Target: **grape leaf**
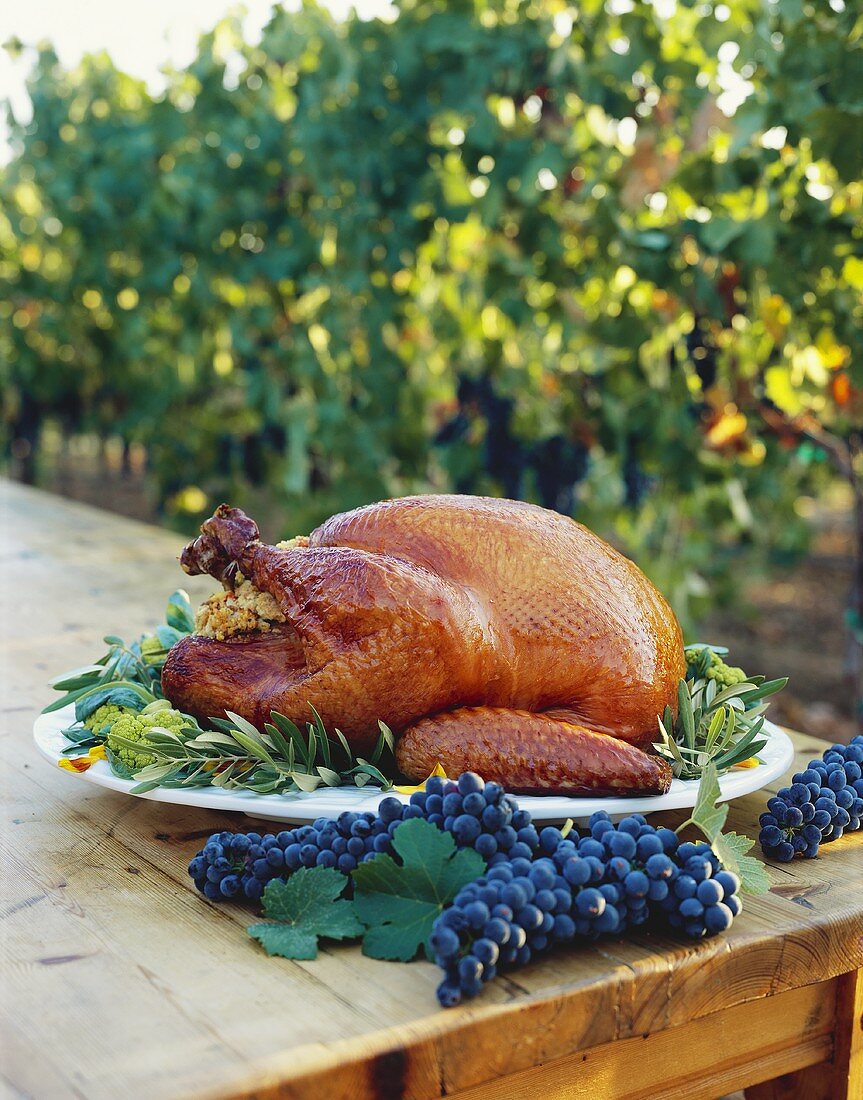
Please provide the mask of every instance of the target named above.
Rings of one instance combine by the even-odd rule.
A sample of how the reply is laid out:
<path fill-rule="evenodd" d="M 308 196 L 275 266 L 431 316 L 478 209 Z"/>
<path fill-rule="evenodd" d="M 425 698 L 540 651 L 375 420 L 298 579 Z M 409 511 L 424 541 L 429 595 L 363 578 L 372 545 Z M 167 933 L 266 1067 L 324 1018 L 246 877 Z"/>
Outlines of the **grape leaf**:
<path fill-rule="evenodd" d="M 367 927 L 363 942 L 363 953 L 373 958 L 411 960 L 426 942 L 435 920 L 462 887 L 481 875 L 486 864 L 479 854 L 471 849 L 456 850 L 453 837 L 422 819 L 411 819 L 398 826 L 393 835 L 392 845 L 401 863 L 385 853 L 359 865 L 353 873 L 356 913 Z"/>
<path fill-rule="evenodd" d="M 704 768 L 691 817 L 678 828 L 678 833 L 690 823 L 700 830 L 725 868 L 737 874 L 741 881 L 741 890 L 751 894 L 764 894 L 769 888 L 769 881 L 764 864 L 756 858 L 747 854 L 755 842 L 735 832 L 723 834 L 721 830 L 727 818 L 728 804 L 716 805 L 721 792 L 714 764 L 711 762 Z"/>
<path fill-rule="evenodd" d="M 741 881 L 741 890 L 752 895 L 764 894 L 769 890 L 770 884 L 765 865 L 755 857 L 747 854 L 754 844 L 753 840 L 734 832 L 716 835 L 711 845 L 714 852 L 726 869 L 737 874 Z"/>
<path fill-rule="evenodd" d="M 312 959 L 316 957 L 318 938 L 343 939 L 360 935 L 364 931 L 354 912 L 353 904 L 347 900 L 338 900 L 347 883 L 345 876 L 331 867 L 299 868 L 287 881 L 273 880 L 268 883 L 263 894 L 264 914 L 270 921 L 252 925 L 247 930 L 250 936 L 258 940 L 269 954 L 295 959 Z"/>
<path fill-rule="evenodd" d="M 680 832 L 689 824 L 695 825 L 711 844 L 720 833 L 729 813 L 727 804 L 718 805 L 717 801 L 721 794 L 715 765 L 711 762 L 704 767 L 696 796 L 696 802 L 691 815 L 676 831 Z"/>

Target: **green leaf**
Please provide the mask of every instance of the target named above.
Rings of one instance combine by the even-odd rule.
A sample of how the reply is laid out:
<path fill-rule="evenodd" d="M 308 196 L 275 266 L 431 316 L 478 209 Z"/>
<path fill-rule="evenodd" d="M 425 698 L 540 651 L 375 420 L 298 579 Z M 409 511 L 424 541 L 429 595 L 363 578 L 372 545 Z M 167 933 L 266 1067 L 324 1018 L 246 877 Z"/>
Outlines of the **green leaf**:
<path fill-rule="evenodd" d="M 275 762 L 257 728 L 241 716 L 231 711 L 226 710 L 226 714 L 236 727 L 231 733 L 237 743 L 253 756 L 265 761 L 275 767 Z"/>
<path fill-rule="evenodd" d="M 234 733 L 234 738 L 239 746 L 246 750 L 249 755 L 275 766 L 275 762 L 262 742 L 258 739 L 247 736 L 245 733 L 235 730 Z"/>
<path fill-rule="evenodd" d="M 106 745 L 105 747 L 106 757 L 114 774 L 123 779 L 131 780 L 134 774 L 120 758 Z"/>
<path fill-rule="evenodd" d="M 82 745 L 91 746 L 100 742 L 100 738 L 97 738 L 93 732 L 87 728 L 82 726 L 76 726 L 66 728 L 62 732 L 64 737 L 78 746 Z"/>
<path fill-rule="evenodd" d="M 384 791 L 390 790 L 393 784 L 391 779 L 387 777 L 376 767 L 362 758 L 357 758 L 357 765 L 347 774 L 353 774 L 356 778 L 363 774 L 379 783 Z M 356 785 L 363 785 L 359 783 Z"/>
<path fill-rule="evenodd" d="M 740 760 L 745 760 L 754 755 L 757 749 L 752 748 L 754 740 L 760 734 L 764 724 L 764 718 L 758 718 L 741 738 L 731 744 L 710 762 L 719 771 L 725 768 L 730 768 L 732 763 L 736 763 Z M 767 741 L 761 741 L 762 748 Z"/>
<path fill-rule="evenodd" d="M 312 959 L 316 957 L 319 938 L 340 940 L 361 935 L 364 930 L 354 911 L 353 902 L 339 898 L 347 883 L 345 876 L 331 868 L 299 868 L 287 881 L 273 880 L 266 886 L 263 896 L 264 915 L 269 921 L 248 926 L 248 934 L 260 942 L 268 954 L 295 959 Z"/>
<path fill-rule="evenodd" d="M 719 709 L 715 713 L 709 724 L 706 740 L 706 750 L 708 754 L 726 727 L 726 713 L 723 709 Z"/>
<path fill-rule="evenodd" d="M 695 724 L 692 701 L 688 685 L 685 680 L 681 680 L 678 685 L 679 718 L 682 723 L 686 745 L 690 748 L 695 748 Z"/>
<path fill-rule="evenodd" d="M 379 721 L 379 736 L 372 754 L 371 763 L 376 765 L 380 760 L 385 751 L 391 754 L 394 752 L 395 739 L 394 735 L 390 729 L 383 721 Z"/>
<path fill-rule="evenodd" d="M 285 738 L 290 738 L 293 743 L 300 758 L 305 764 L 308 770 L 313 764 L 313 758 L 310 758 L 308 746 L 301 732 L 292 720 L 277 712 L 272 712 L 271 716 L 273 723 L 279 730 Z"/>
<path fill-rule="evenodd" d="M 767 745 L 767 740 L 761 740 L 748 743 L 744 746 L 738 748 L 718 758 L 715 762 L 716 767 L 726 770 L 753 757 L 757 757 L 758 753 Z"/>
<path fill-rule="evenodd" d="M 311 793 L 317 789 L 321 782 L 321 777 L 295 770 L 291 774 L 291 778 L 298 788 L 306 793 Z"/>
<path fill-rule="evenodd" d="M 334 733 L 348 761 L 349 762 L 353 760 L 353 754 L 350 746 L 342 731 L 335 727 Z"/>
<path fill-rule="evenodd" d="M 784 688 L 788 682 L 788 678 L 785 677 L 764 682 L 754 691 L 745 695 L 745 701 L 748 709 L 749 705 L 754 702 L 776 693 Z"/>
<path fill-rule="evenodd" d="M 62 709 L 70 703 L 82 697 L 93 689 L 85 686 L 71 691 L 57 699 L 43 709 L 42 713 L 47 714 Z"/>
<path fill-rule="evenodd" d="M 292 760 L 292 745 L 285 738 L 277 726 L 271 723 L 264 723 L 264 729 L 269 737 L 278 756 L 285 760 Z"/>
<path fill-rule="evenodd" d="M 691 817 L 681 825 L 677 831 L 682 831 L 687 825 L 692 824 L 701 831 L 711 844 L 721 831 L 728 814 L 728 804 L 717 805 L 717 801 L 721 794 L 721 789 L 718 781 L 716 768 L 712 762 L 704 767 Z"/>
<path fill-rule="evenodd" d="M 61 756 L 71 758 L 77 757 L 85 753 L 98 742 L 94 738 L 89 741 L 74 744 L 62 750 Z"/>
<path fill-rule="evenodd" d="M 166 623 L 175 630 L 183 634 L 191 633 L 194 629 L 194 614 L 188 594 L 184 590 L 178 589 L 169 597 L 166 612 Z"/>
<path fill-rule="evenodd" d="M 81 687 L 92 686 L 97 682 L 103 671 L 103 667 L 99 665 L 88 665 L 69 671 L 50 680 L 48 685 L 57 690 L 67 692 Z"/>
<path fill-rule="evenodd" d="M 427 941 L 435 919 L 453 899 L 460 888 L 481 875 L 486 867 L 482 857 L 471 849 L 456 850 L 454 838 L 422 819 L 411 819 L 399 825 L 394 832 L 392 844 L 400 863 L 385 853 L 359 865 L 353 873 L 356 913 L 367 927 L 363 942 L 363 953 L 375 958 L 409 961 Z"/>
<path fill-rule="evenodd" d="M 102 705 L 110 704 L 138 711 L 142 710 L 148 703 L 153 701 L 154 696 L 144 688 L 131 682 L 120 682 L 107 684 L 94 689 L 77 699 L 75 705 L 75 716 L 78 721 L 84 721 Z"/>
<path fill-rule="evenodd" d="M 186 636 L 187 632 L 181 631 L 169 625 L 159 625 L 156 629 L 155 634 L 164 651 L 170 650 L 176 643 Z"/>
<path fill-rule="evenodd" d="M 147 766 L 134 776 L 140 781 L 128 793 L 135 795 L 141 795 L 162 786 L 166 785 L 177 777 L 182 767 L 174 763 L 163 764 L 155 763 Z M 141 748 L 140 743 L 136 747 Z"/>
<path fill-rule="evenodd" d="M 726 869 L 735 873 L 740 877 L 742 891 L 759 896 L 769 891 L 770 883 L 765 865 L 755 857 L 747 854 L 754 844 L 753 840 L 734 832 L 719 834 L 711 843 L 711 847 Z"/>
<path fill-rule="evenodd" d="M 331 758 L 329 738 L 321 716 L 313 705 L 309 704 L 314 717 L 314 726 L 318 735 L 318 742 L 320 746 L 320 754 L 324 767 L 331 770 Z"/>

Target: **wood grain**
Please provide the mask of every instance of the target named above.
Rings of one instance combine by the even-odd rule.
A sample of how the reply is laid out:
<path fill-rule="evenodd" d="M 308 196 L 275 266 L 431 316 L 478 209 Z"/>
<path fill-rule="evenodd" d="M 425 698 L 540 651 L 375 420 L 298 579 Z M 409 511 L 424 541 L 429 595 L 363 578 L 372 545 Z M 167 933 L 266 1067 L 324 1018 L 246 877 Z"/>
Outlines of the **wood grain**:
<path fill-rule="evenodd" d="M 754 1080 L 772 1077 L 779 1068 L 803 1068 L 821 1063 L 833 1050 L 832 1034 L 838 978 L 729 1009 L 676 1028 L 600 1046 L 456 1094 L 452 1100 L 491 1100 L 504 1094 L 510 1100 L 563 1100 L 570 1097 L 588 1097 L 592 1100 L 635 1100 L 644 1096 L 656 1100 L 713 1100 Z"/>
<path fill-rule="evenodd" d="M 178 536 L 0 481 L 0 553 L 4 567 L 0 702 L 2 733 L 3 894 L 0 903 L 0 1006 L 3 1082 L 10 1095 L 100 1097 L 264 1093 L 300 1097 L 434 1097 L 456 1094 L 613 1045 L 604 1057 L 645 1035 L 656 1037 L 824 982 L 863 965 L 863 836 L 846 836 L 816 860 L 770 867 L 771 894 L 750 901 L 729 935 L 694 946 L 649 934 L 555 955 L 495 982 L 474 1004 L 444 1013 L 436 1008 L 437 969 L 422 961 L 407 967 L 368 960 L 353 946 L 326 947 L 312 963 L 270 959 L 244 935 L 249 911 L 203 902 L 186 876 L 186 863 L 212 831 L 251 824 L 245 818 L 136 800 L 91 786 L 44 763 L 31 743 L 32 720 L 49 698 L 48 677 L 94 658 L 105 632 L 133 636 L 159 622 L 167 595 L 182 583 L 197 600 L 209 592 L 209 582 L 182 577 L 175 559 L 182 540 Z M 734 803 L 729 826 L 751 835 L 766 796 L 763 792 Z M 794 734 L 799 762 L 821 754 L 824 742 Z M 859 1076 L 859 1045 L 849 1041 L 848 1074 Z M 800 1066 L 782 1063 L 781 1050 L 770 1066 L 777 1074 Z"/>
<path fill-rule="evenodd" d="M 746 1089 L 746 1100 L 863 1100 L 863 971 L 859 970 L 845 975 L 836 980 L 836 1002 L 832 1034 L 833 1046 L 829 1060 L 791 1072 L 789 1067 L 773 1079 Z"/>

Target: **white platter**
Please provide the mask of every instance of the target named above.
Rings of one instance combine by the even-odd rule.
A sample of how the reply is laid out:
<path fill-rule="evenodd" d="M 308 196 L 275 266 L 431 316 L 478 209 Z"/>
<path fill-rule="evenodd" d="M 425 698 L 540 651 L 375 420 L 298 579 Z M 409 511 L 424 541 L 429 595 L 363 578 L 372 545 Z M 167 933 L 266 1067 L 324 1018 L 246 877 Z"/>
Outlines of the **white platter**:
<path fill-rule="evenodd" d="M 375 810 L 383 795 L 379 788 L 322 788 L 310 794 L 263 795 L 217 788 L 156 789 L 136 797 L 172 804 L 234 812 L 286 822 L 308 822 L 320 817 L 335 817 L 344 810 L 361 811 Z M 697 782 L 674 779 L 669 792 L 661 796 L 633 797 L 571 797 L 552 794 L 540 796 L 517 795 L 518 805 L 529 811 L 536 822 L 557 822 L 571 818 L 582 823 L 596 810 L 605 810 L 614 818 L 637 812 L 645 814 L 667 810 L 690 808 L 695 804 Z M 731 800 L 761 789 L 785 773 L 792 764 L 795 749 L 786 732 L 766 721 L 767 743 L 760 753 L 761 764 L 753 768 L 735 770 L 720 777 L 721 801 Z M 39 716 L 34 724 L 34 738 L 37 750 L 56 767 L 68 743 L 61 732 L 74 722 L 74 706 Z M 70 776 L 129 796 L 135 782 L 114 776 L 107 761 L 99 761 L 83 772 L 65 772 Z M 395 795 L 405 802 L 409 802 L 409 795 Z"/>

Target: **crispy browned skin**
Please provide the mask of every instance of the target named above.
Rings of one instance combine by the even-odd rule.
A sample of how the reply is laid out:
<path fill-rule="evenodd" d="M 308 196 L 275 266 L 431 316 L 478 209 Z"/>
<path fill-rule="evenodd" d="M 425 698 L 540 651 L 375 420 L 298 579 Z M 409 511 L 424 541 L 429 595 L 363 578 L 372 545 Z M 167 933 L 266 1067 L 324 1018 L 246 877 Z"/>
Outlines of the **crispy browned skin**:
<path fill-rule="evenodd" d="M 399 761 L 409 760 L 411 772 L 422 777 L 429 775 L 438 760 L 445 760 L 447 775 L 457 775 L 466 770 L 478 770 L 484 779 L 498 781 L 509 789 L 524 793 L 546 793 L 551 790 L 561 793 L 662 793 L 668 788 L 667 767 L 661 759 L 629 743 L 547 715 L 488 707 L 458 709 L 424 719 L 405 732 L 398 743 Z"/>
<path fill-rule="evenodd" d="M 685 666 L 679 626 L 667 603 L 637 567 L 581 525 L 562 515 L 519 502 L 460 496 L 424 496 L 385 502 L 333 517 L 310 535 L 307 546 L 280 549 L 260 543 L 255 525 L 240 511 L 222 506 L 183 555 L 183 568 L 229 580 L 237 569 L 276 598 L 288 622 L 271 633 L 220 641 L 199 637 L 187 638 L 171 651 L 162 676 L 165 692 L 178 706 L 205 717 L 231 708 L 259 725 L 275 708 L 299 722 L 308 718 L 310 702 L 362 752 L 375 741 L 379 717 L 399 733 L 398 764 L 410 778 L 423 779 L 437 760 L 452 774 L 469 767 L 516 790 L 557 788 L 637 793 L 668 789 L 668 766 L 639 749 L 653 738 L 657 715 L 673 699 Z"/>

